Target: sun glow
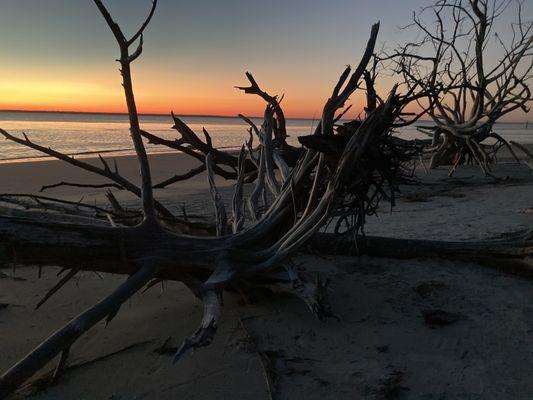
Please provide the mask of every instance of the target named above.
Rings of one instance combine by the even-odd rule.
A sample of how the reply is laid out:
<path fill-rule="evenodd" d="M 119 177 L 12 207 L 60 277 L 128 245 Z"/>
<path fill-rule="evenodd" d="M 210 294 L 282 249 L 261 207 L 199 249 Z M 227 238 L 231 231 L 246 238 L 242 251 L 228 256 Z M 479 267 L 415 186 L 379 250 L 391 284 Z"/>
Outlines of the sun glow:
<path fill-rule="evenodd" d="M 0 107 L 4 109 L 49 110 L 80 111 L 106 111 L 113 108 L 113 106 L 120 98 L 120 92 L 101 84 L 88 82 L 54 81 L 25 81 L 0 81 Z"/>
<path fill-rule="evenodd" d="M 109 83 L 51 80 L 31 80 L 25 79 L 14 81 L 0 81 L 0 109 L 13 109 L 33 111 L 44 111 L 121 112 L 126 111 L 122 90 L 118 82 Z M 199 115 L 215 115 L 234 116 L 240 113 L 257 116 L 263 115 L 265 105 L 262 100 L 254 96 L 246 95 L 230 86 L 224 91 L 217 93 L 191 84 L 181 88 L 167 85 L 146 85 L 140 84 L 136 89 L 138 108 L 141 113 L 165 114 L 172 110 L 178 114 Z M 299 118 L 311 118 L 320 116 L 323 102 L 328 98 L 324 95 L 319 96 L 315 94 L 307 97 L 300 95 L 292 98 L 288 93 L 282 103 L 288 117 Z M 362 110 L 364 98 L 355 95 L 352 101 L 355 114 Z"/>

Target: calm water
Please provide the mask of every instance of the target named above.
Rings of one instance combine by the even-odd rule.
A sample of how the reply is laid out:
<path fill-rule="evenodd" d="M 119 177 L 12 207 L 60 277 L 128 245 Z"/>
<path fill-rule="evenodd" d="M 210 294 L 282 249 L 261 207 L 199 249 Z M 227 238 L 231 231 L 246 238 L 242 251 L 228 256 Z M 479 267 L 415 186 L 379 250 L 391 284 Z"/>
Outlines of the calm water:
<path fill-rule="evenodd" d="M 108 152 L 116 154 L 125 154 L 132 153 L 132 146 L 128 128 L 127 115 L 73 114 L 48 113 L 42 112 L 23 113 L 0 111 L 0 127 L 13 134 L 21 135 L 23 131 L 35 142 L 72 155 L 80 154 L 87 155 L 99 152 Z M 238 118 L 206 117 L 184 117 L 184 121 L 203 138 L 202 130 L 203 126 L 212 136 L 214 145 L 221 148 L 239 148 L 247 137 L 247 126 Z M 26 147 L 1 139 L 0 144 L 0 162 L 41 159 L 42 155 Z M 172 121 L 170 116 L 141 116 L 141 122 L 143 129 L 168 139 L 176 138 L 177 132 L 171 129 Z M 526 129 L 525 124 L 497 124 L 497 131 L 505 138 L 523 143 L 533 143 L 533 123 Z M 316 125 L 316 120 L 292 119 L 287 122 L 290 143 L 296 144 L 298 136 L 309 134 Z M 399 135 L 408 139 L 425 137 L 412 126 L 400 130 Z M 160 152 L 169 150 L 163 147 L 147 145 L 148 152 Z M 262 122 L 255 120 L 258 125 Z"/>

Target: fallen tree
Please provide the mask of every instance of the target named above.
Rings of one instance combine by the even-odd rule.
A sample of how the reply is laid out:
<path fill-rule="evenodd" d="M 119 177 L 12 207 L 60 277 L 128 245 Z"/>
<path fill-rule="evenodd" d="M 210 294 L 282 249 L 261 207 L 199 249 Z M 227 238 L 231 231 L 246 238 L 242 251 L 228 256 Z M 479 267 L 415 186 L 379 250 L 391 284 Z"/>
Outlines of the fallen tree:
<path fill-rule="evenodd" d="M 130 65 L 142 54 L 143 34 L 155 11 L 157 0 L 153 1 L 151 11 L 139 30 L 130 39 L 126 38 L 101 1 L 94 0 L 119 45 L 120 57 L 119 61 L 133 142 L 141 174 L 140 186 L 126 179 L 102 157 L 100 167 L 86 163 L 0 129 L 0 133 L 7 139 L 32 148 L 98 175 L 141 198 L 142 213 L 125 210 L 109 192 L 110 210 L 36 196 L 1 196 L 0 201 L 31 209 L 3 209 L 0 218 L 0 262 L 5 264 L 64 267 L 63 277 L 44 297 L 39 307 L 81 269 L 127 275 L 128 279 L 107 297 L 75 318 L 48 338 L 0 377 L 0 399 L 8 396 L 55 357 L 60 356 L 55 377 L 59 375 L 76 340 L 99 321 L 111 322 L 124 302 L 142 288 L 163 280 L 182 281 L 204 304 L 204 314 L 199 328 L 182 343 L 175 356 L 176 361 L 189 349 L 208 345 L 215 334 L 222 307 L 220 297 L 225 289 L 273 288 L 281 287 L 303 300 L 318 318 L 323 319 L 330 315 L 324 284 L 311 278 L 290 260 L 312 240 L 343 244 L 338 235 L 316 236 L 333 222 L 337 234 L 359 238 L 367 216 L 375 213 L 382 199 L 393 202 L 396 185 L 411 177 L 411 148 L 392 136 L 395 127 L 419 119 L 419 114 L 406 121 L 405 107 L 428 94 L 426 90 L 410 89 L 403 95 L 395 85 L 384 100 L 373 94 L 373 79 L 367 68 L 373 53 L 379 28 L 378 23 L 373 26 L 365 51 L 356 69 L 345 68 L 323 109 L 321 120 L 312 139 L 303 139 L 305 148 L 291 168 L 280 153 L 284 148 L 284 119 L 278 100 L 265 94 L 267 104 L 261 128 L 251 124 L 251 132 L 258 140 L 259 146 L 243 145 L 239 156 L 230 160 L 210 146 L 209 135 L 201 144 L 178 119 L 173 120 L 197 158 L 202 157 L 214 205 L 215 223 L 208 227 L 177 216 L 154 199 L 150 165 L 142 139 L 151 135 L 140 127 L 133 88 Z M 532 250 L 529 238 L 522 243 L 501 241 L 499 247 L 492 244 L 456 244 L 454 252 L 443 250 L 446 245 L 418 241 L 415 245 L 425 256 L 440 248 L 438 255 L 447 257 L 479 255 L 490 248 L 487 258 L 526 264 Z M 335 129 L 339 111 L 358 88 L 362 78 L 366 81 L 367 103 L 366 118 L 340 130 Z M 215 183 L 218 163 L 233 166 L 236 180 L 231 210 L 227 210 Z M 251 172 L 255 175 L 251 194 L 245 198 L 243 188 Z M 249 74 L 252 88 L 243 90 L 263 96 Z M 316 147 L 319 142 L 328 144 L 328 152 Z M 418 256 L 415 250 L 408 256 Z M 136 51 L 129 51 L 137 43 Z"/>
<path fill-rule="evenodd" d="M 415 31 L 417 39 L 400 46 L 392 52 L 385 51 L 379 58 L 384 62 L 391 62 L 396 72 L 402 75 L 405 83 L 410 87 L 440 88 L 429 92 L 430 96 L 419 102 L 419 107 L 426 109 L 434 124 L 432 127 L 422 126 L 418 129 L 432 138 L 432 143 L 426 149 L 431 156 L 430 169 L 443 165 L 451 165 L 450 176 L 461 163 L 478 164 L 486 175 L 492 175 L 490 165 L 496 162 L 498 151 L 505 147 L 515 160 L 519 161 L 508 141 L 498 134 L 495 125 L 503 117 L 516 110 L 527 113 L 532 96 L 529 86 L 533 68 L 533 21 L 523 19 L 522 2 L 475 0 L 439 0 L 414 15 L 413 22 L 406 27 Z M 512 22 L 505 27 L 509 32 L 502 33 L 502 16 L 511 10 L 515 11 Z M 490 42 L 493 34 L 496 41 Z"/>
<path fill-rule="evenodd" d="M 311 248 L 323 254 L 342 255 L 366 255 L 372 257 L 403 259 L 426 258 L 437 258 L 460 261 L 468 263 L 472 262 L 494 268 L 504 272 L 524 277 L 529 279 L 533 277 L 533 263 L 531 257 L 533 253 L 533 230 L 504 234 L 499 237 L 477 242 L 424 240 L 416 239 L 405 239 L 365 236 L 356 241 L 348 237 L 341 237 L 327 233 L 316 233 L 311 242 Z"/>

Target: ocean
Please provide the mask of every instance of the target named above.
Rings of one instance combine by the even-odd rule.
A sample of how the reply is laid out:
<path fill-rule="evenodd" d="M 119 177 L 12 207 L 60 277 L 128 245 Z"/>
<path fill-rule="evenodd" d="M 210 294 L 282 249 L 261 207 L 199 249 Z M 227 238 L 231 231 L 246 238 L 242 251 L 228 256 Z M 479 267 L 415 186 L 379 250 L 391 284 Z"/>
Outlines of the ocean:
<path fill-rule="evenodd" d="M 17 135 L 27 134 L 32 141 L 70 155 L 81 157 L 92 156 L 98 153 L 106 153 L 107 155 L 132 154 L 133 149 L 129 133 L 127 116 L 120 114 L 92 114 L 0 111 L 0 128 Z M 248 137 L 246 124 L 238 118 L 228 117 L 190 116 L 182 119 L 203 138 L 202 127 L 209 132 L 216 147 L 223 148 L 239 148 Z M 0 162 L 15 162 L 47 159 L 43 155 L 24 146 L 5 140 L 0 140 Z M 146 115 L 140 117 L 142 129 L 169 139 L 177 138 L 177 133 L 171 128 L 173 124 L 171 116 L 161 115 Z M 533 125 L 509 123 L 496 124 L 496 131 L 504 138 L 522 143 L 533 143 Z M 297 144 L 297 137 L 310 134 L 318 122 L 310 119 L 288 119 L 287 126 L 290 143 Z M 413 126 L 403 128 L 398 132 L 398 136 L 409 139 L 426 137 Z M 161 146 L 147 145 L 148 153 L 166 152 L 170 149 Z M 260 119 L 253 119 L 258 124 L 262 123 Z M 416 125 L 429 125 L 426 121 Z"/>

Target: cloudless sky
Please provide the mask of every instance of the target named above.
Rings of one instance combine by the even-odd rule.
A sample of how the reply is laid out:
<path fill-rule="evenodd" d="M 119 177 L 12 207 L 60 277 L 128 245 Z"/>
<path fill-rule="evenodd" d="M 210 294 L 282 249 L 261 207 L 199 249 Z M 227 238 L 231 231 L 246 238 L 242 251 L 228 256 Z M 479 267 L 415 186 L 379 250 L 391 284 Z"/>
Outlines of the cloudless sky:
<path fill-rule="evenodd" d="M 397 26 L 408 24 L 414 10 L 428 4 L 427 0 L 207 0 L 160 0 L 155 16 L 146 31 L 144 53 L 133 66 L 135 88 L 140 111 L 144 113 L 165 113 L 235 115 L 240 112 L 260 116 L 265 105 L 259 100 L 236 90 L 233 86 L 247 83 L 243 72 L 251 71 L 263 88 L 273 94 L 285 94 L 284 107 L 288 115 L 294 117 L 310 117 L 318 115 L 345 64 L 356 64 L 363 51 L 373 22 L 382 21 L 378 42 L 393 46 L 403 37 Z M 121 112 L 125 111 L 117 63 L 118 49 L 111 33 L 91 0 L 1 0 L 0 8 L 0 109 L 12 109 Z M 132 33 L 146 16 L 151 4 L 150 0 L 103 0 L 126 33 Z M 351 99 L 356 109 L 360 109 L 364 99 L 359 95 Z M 526 19 L 531 19 L 531 7 L 526 6 Z"/>

